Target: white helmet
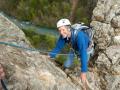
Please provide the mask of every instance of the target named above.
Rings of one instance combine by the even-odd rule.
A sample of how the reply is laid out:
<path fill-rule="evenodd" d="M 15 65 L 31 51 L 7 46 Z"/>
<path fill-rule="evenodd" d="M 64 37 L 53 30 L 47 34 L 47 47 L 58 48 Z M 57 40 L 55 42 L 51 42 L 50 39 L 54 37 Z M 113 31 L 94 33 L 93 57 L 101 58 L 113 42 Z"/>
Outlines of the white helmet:
<path fill-rule="evenodd" d="M 71 25 L 70 21 L 67 19 L 60 19 L 57 23 L 57 28 L 58 28 L 62 26 L 69 25 Z"/>

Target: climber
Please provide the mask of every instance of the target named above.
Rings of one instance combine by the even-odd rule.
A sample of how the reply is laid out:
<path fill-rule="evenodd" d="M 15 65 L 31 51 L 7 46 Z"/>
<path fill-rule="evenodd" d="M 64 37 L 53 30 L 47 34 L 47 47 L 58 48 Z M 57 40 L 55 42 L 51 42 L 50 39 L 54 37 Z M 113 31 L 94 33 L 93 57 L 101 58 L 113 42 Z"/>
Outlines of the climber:
<path fill-rule="evenodd" d="M 81 72 L 80 77 L 82 81 L 82 82 L 86 82 L 87 78 L 86 80 L 86 74 L 88 70 L 88 63 L 89 53 L 88 55 L 87 50 L 89 46 L 90 40 L 88 36 L 82 31 L 79 31 L 77 37 L 76 37 L 74 33 L 76 33 L 73 31 L 75 31 L 71 26 L 71 22 L 67 19 L 60 19 L 57 23 L 57 27 L 60 34 L 60 36 L 56 44 L 56 47 L 50 52 L 48 57 L 51 58 L 55 58 L 55 57 L 67 43 L 70 45 L 71 45 L 71 47 L 70 51 L 68 55 L 68 57 L 64 64 L 65 71 L 67 69 L 69 69 L 73 62 L 75 54 L 77 54 L 81 60 Z"/>

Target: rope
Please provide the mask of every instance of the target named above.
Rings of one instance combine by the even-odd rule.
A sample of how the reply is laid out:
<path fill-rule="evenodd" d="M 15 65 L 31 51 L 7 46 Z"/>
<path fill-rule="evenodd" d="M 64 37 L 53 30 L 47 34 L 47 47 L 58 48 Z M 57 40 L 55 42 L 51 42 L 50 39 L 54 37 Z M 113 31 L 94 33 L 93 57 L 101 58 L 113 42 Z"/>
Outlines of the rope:
<path fill-rule="evenodd" d="M 0 39 L 6 38 L 9 37 L 14 37 L 18 35 L 16 34 L 9 34 L 11 35 L 1 36 L 0 35 Z"/>
<path fill-rule="evenodd" d="M 24 46 L 16 45 L 11 43 L 5 42 L 1 42 L 0 40 L 0 45 L 1 44 L 7 45 L 12 47 L 19 48 L 31 51 L 37 51 L 41 53 L 48 54 L 51 52 L 49 51 L 44 51 L 40 49 L 30 48 L 22 47 Z M 16 34 L 11 34 L 4 36 L 0 36 L 0 39 L 6 38 L 9 37 L 13 37 L 17 36 L 18 33 L 14 33 Z M 61 54 L 57 54 L 57 55 L 61 56 L 60 55 L 64 56 L 71 55 L 69 54 L 65 54 L 59 53 Z M 7 32 L 11 29 L 7 29 L 5 31 Z M 50 53 L 52 54 L 56 54 L 57 53 Z"/>
<path fill-rule="evenodd" d="M 40 49 L 31 48 L 27 48 L 19 45 L 11 44 L 13 43 L 4 42 L 0 42 L 0 44 L 8 45 L 9 46 L 13 47 L 27 50 L 32 51 L 37 51 L 41 53 L 48 54 L 51 52 L 49 51 L 44 51 Z M 13 34 L 11 34 L 4 36 L 0 36 L 0 39 L 3 39 L 4 38 L 17 36 L 17 33 Z M 56 55 L 60 55 L 65 56 L 69 54 L 58 54 Z M 10 30 L 8 29 L 4 30 L 6 31 Z M 55 53 L 50 53 L 53 54 L 57 54 Z"/>
<path fill-rule="evenodd" d="M 23 49 L 31 51 L 37 51 L 41 53 L 48 54 L 51 52 L 49 51 L 44 51 L 39 49 L 31 48 L 27 48 L 19 45 L 11 44 L 13 43 L 4 42 L 0 42 L 0 44 L 6 45 L 17 48 Z M 62 54 L 58 54 L 56 55 L 60 55 L 65 56 L 69 54 L 64 54 L 60 53 Z M 53 54 L 57 54 L 55 53 L 50 53 Z"/>

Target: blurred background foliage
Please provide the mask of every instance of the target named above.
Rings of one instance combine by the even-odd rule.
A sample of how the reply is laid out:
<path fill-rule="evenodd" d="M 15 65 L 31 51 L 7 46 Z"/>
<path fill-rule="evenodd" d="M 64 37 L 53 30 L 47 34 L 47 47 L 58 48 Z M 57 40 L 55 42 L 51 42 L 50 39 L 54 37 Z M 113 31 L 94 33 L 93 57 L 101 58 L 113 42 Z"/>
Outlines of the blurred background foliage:
<path fill-rule="evenodd" d="M 25 30 L 23 30 L 26 36 L 34 47 L 39 49 L 39 48 L 43 49 L 44 50 L 48 50 L 48 51 L 55 47 L 56 39 L 54 36 L 50 35 L 45 35 L 39 34 L 36 32 L 34 31 L 36 30 L 29 28 L 31 29 Z M 41 47 L 42 47 L 43 48 L 41 48 Z"/>
<path fill-rule="evenodd" d="M 89 24 L 89 23 L 91 20 L 92 11 L 96 4 L 96 1 L 98 0 L 0 0 L 0 9 L 4 11 L 10 15 L 14 16 L 19 19 L 23 20 L 27 20 L 32 22 L 38 25 L 46 27 L 55 27 L 57 20 L 61 18 L 65 18 L 74 19 L 70 21 L 75 22 L 83 22 L 87 24 Z"/>

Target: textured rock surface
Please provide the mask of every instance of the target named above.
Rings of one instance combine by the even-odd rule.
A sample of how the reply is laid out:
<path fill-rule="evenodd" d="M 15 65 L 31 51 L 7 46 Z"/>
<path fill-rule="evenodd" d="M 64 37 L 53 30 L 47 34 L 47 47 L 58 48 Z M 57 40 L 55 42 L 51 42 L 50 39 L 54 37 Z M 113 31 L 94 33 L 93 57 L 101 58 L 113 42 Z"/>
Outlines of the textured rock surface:
<path fill-rule="evenodd" d="M 96 61 L 95 62 L 96 67 L 99 74 L 100 82 L 101 83 L 100 86 L 102 90 L 120 90 L 120 0 L 98 0 L 97 6 L 95 8 L 93 12 L 93 21 L 91 23 L 95 30 L 95 34 L 94 38 L 96 45 L 96 49 L 98 53 L 98 57 Z"/>
<path fill-rule="evenodd" d="M 120 90 L 120 26 L 120 19 L 119 21 L 120 13 L 120 1 L 118 0 L 98 0 L 97 6 L 95 8 L 93 12 L 93 20 L 91 23 L 95 30 L 95 34 L 94 39 L 97 47 L 96 48 L 97 51 L 95 55 L 97 55 L 94 62 L 94 66 L 93 67 L 89 67 L 89 72 L 88 70 L 87 76 L 89 83 L 92 88 L 91 90 Z M 6 77 L 9 90 L 82 90 L 81 85 L 76 85 L 76 82 L 69 78 L 67 78 L 67 76 L 64 72 L 48 59 L 45 55 L 41 55 L 39 52 L 33 51 L 27 51 L 23 49 L 12 47 L 8 45 L 4 45 L 0 44 L 0 64 L 1 62 L 4 67 L 6 72 Z M 16 26 L 6 18 L 2 15 L 0 15 L 0 42 L 7 42 L 22 46 L 27 47 L 27 48 L 32 47 L 29 42 L 25 37 L 24 33 Z M 81 84 L 82 83 L 78 80 L 79 84 Z"/>
<path fill-rule="evenodd" d="M 97 5 L 93 11 L 93 21 L 91 23 L 92 27 L 93 25 L 96 31 L 95 32 L 95 40 L 98 45 L 99 50 L 100 49 L 104 49 L 109 46 L 113 44 L 116 44 L 116 39 L 117 40 L 119 40 L 115 38 L 117 33 L 117 36 L 120 36 L 120 28 L 119 30 L 120 26 L 120 1 L 118 0 L 98 0 L 98 1 Z M 117 44 L 119 44 L 120 45 L 118 42 Z"/>
<path fill-rule="evenodd" d="M 8 85 L 9 90 L 81 90 L 81 88 L 79 85 L 77 86 L 73 83 L 71 81 L 63 71 L 57 67 L 51 62 L 43 55 L 40 55 L 40 53 L 36 51 L 27 51 L 23 49 L 18 48 L 9 46 L 9 45 L 0 44 L 0 63 L 3 65 L 6 72 L 6 76 L 8 83 L 7 87 Z M 8 42 L 17 45 L 23 46 L 28 48 L 32 46 L 30 44 L 25 37 L 24 33 L 16 26 L 6 18 L 2 15 L 0 15 L 0 42 Z"/>

